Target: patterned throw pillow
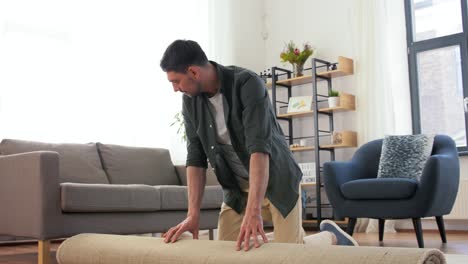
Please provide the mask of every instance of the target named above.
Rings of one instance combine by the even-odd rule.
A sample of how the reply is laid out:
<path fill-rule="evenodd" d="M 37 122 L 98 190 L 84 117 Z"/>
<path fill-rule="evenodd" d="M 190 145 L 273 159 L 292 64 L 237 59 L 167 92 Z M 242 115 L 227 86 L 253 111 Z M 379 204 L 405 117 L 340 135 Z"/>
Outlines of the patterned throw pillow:
<path fill-rule="evenodd" d="M 418 134 L 419 135 L 386 136 L 383 141 L 382 150 L 378 172 L 378 178 L 407 178 L 419 181 L 421 177 L 426 161 L 430 157 L 432 150 L 434 138 L 434 135 L 430 135 Z"/>

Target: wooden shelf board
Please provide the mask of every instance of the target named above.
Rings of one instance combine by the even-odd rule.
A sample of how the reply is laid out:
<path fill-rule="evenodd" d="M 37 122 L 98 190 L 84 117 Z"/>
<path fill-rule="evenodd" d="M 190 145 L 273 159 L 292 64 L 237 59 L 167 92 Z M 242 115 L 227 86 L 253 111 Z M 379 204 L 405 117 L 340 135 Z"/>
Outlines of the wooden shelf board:
<path fill-rule="evenodd" d="M 341 106 L 337 107 L 329 108 L 321 108 L 320 107 L 319 112 L 327 112 L 325 113 L 335 112 L 352 111 L 356 110 L 354 109 L 356 108 Z"/>
<path fill-rule="evenodd" d="M 330 78 L 346 76 L 354 74 L 351 72 L 347 72 L 337 69 L 339 70 L 334 70 L 330 71 L 322 72 L 317 73 L 318 77 L 319 76 Z"/>
<path fill-rule="evenodd" d="M 290 150 L 294 152 L 306 151 L 310 151 L 315 149 L 315 147 L 311 146 L 302 146 L 300 147 L 290 147 Z"/>
<path fill-rule="evenodd" d="M 310 183 L 300 183 L 300 186 L 316 186 L 316 183 L 308 182 Z"/>
<path fill-rule="evenodd" d="M 357 147 L 356 145 L 342 144 L 331 144 L 327 145 L 322 145 L 319 147 L 327 149 L 338 148 L 348 148 Z"/>
<path fill-rule="evenodd" d="M 278 115 L 277 117 L 280 118 L 290 118 L 297 117 L 308 116 L 313 115 L 314 111 L 305 111 L 303 112 L 298 112 L 283 114 Z"/>
<path fill-rule="evenodd" d="M 277 81 L 277 84 L 289 85 L 293 86 L 297 85 L 301 85 L 311 83 L 313 79 L 312 76 L 313 75 L 305 75 L 303 76 L 287 79 Z"/>

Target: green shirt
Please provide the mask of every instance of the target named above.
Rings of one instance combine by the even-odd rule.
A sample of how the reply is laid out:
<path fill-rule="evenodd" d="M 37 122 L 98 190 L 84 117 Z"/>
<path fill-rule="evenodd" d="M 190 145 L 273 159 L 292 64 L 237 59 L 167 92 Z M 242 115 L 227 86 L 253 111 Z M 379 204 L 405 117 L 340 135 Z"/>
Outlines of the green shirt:
<path fill-rule="evenodd" d="M 231 139 L 232 145 L 245 168 L 249 171 L 250 155 L 256 152 L 269 153 L 269 179 L 266 192 L 266 196 L 281 213 L 285 218 L 294 207 L 298 199 L 299 184 L 302 174 L 290 151 L 281 128 L 277 122 L 264 82 L 256 74 L 249 70 L 234 66 L 225 67 L 214 62 L 210 62 L 217 68 L 217 75 L 224 100 L 223 104 L 226 123 Z M 207 168 L 207 158 L 213 168 L 219 182 L 223 188 L 224 202 L 239 214 L 245 209 L 247 201 L 246 193 L 242 191 L 233 173 L 227 165 L 216 139 L 215 121 L 208 105 L 208 95 L 203 93 L 196 97 L 183 96 L 183 113 L 187 138 L 187 158 L 186 165 Z"/>

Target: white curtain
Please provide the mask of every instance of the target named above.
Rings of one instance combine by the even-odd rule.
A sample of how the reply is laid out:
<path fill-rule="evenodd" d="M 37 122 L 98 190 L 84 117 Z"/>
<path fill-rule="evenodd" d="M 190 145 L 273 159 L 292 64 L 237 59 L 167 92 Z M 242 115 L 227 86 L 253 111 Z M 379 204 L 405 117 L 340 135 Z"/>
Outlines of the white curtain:
<path fill-rule="evenodd" d="M 185 145 L 176 134 L 176 127 L 170 127 L 174 116 L 181 108 L 181 96 L 173 92 L 172 87 L 158 65 L 166 46 L 176 39 L 194 39 L 209 53 L 208 0 L 136 1 L 106 1 L 102 0 L 82 1 L 41 1 L 7 0 L 0 2 L 0 138 L 13 138 L 51 142 L 99 142 L 137 146 L 169 148 L 175 162 L 185 162 Z"/>
<path fill-rule="evenodd" d="M 352 25 L 353 47 L 355 54 L 355 68 L 357 93 L 357 113 L 359 141 L 361 144 L 383 137 L 388 134 L 412 134 L 410 96 L 407 57 L 407 51 L 404 5 L 404 1 L 384 0 L 354 0 L 353 9 L 350 16 L 350 25 Z M 360 219 L 356 227 L 356 231 L 377 231 L 376 222 L 372 222 L 368 225 L 368 219 Z M 394 221 L 387 221 L 386 229 L 394 231 Z"/>

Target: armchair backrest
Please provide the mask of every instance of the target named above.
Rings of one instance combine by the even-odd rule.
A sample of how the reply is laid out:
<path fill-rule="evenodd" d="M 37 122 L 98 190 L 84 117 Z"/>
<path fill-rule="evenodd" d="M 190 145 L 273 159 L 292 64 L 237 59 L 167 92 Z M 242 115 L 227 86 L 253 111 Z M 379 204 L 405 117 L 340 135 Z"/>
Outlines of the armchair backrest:
<path fill-rule="evenodd" d="M 378 170 L 380 159 L 383 141 L 383 139 L 378 139 L 369 142 L 361 146 L 355 153 L 351 161 L 356 164 L 361 174 L 358 176 L 361 178 L 376 178 L 378 174 Z M 436 135 L 434 139 L 433 147 L 431 155 L 442 154 L 453 156 L 458 159 L 458 155 L 455 144 L 452 138 L 448 136 L 444 135 Z"/>
<path fill-rule="evenodd" d="M 369 142 L 361 146 L 355 153 L 352 159 L 352 162 L 355 163 L 360 173 L 359 178 L 375 178 L 377 177 L 380 158 L 383 143 L 383 139 L 378 139 Z"/>

